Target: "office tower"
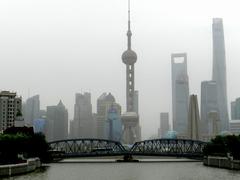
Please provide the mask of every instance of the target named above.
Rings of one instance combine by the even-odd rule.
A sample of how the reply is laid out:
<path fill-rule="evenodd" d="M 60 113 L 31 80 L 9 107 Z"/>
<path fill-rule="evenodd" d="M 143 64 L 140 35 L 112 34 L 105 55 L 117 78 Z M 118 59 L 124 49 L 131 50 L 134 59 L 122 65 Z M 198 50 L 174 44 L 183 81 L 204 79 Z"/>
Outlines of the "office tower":
<path fill-rule="evenodd" d="M 235 101 L 231 102 L 231 119 L 234 120 L 239 120 L 240 118 L 240 98 L 237 98 Z"/>
<path fill-rule="evenodd" d="M 240 98 L 237 98 L 236 100 L 235 111 L 235 115 L 236 119 L 240 119 Z"/>
<path fill-rule="evenodd" d="M 209 113 L 213 111 L 219 113 L 218 110 L 217 93 L 217 85 L 215 81 L 203 81 L 201 84 L 201 117 L 200 130 L 201 136 L 211 136 L 214 134 L 213 129 L 213 123 L 212 118 L 209 117 Z"/>
<path fill-rule="evenodd" d="M 46 110 L 43 110 L 43 109 L 39 111 L 39 117 L 41 118 L 45 118 L 46 116 Z"/>
<path fill-rule="evenodd" d="M 39 119 L 34 119 L 33 121 L 33 125 L 34 133 L 41 133 L 45 135 L 46 137 L 47 125 L 47 120 L 43 118 L 37 118 Z"/>
<path fill-rule="evenodd" d="M 75 96 L 74 115 L 74 122 L 70 122 L 72 123 L 72 128 L 69 129 L 74 132 L 71 133 L 73 134 L 73 138 L 93 138 L 94 129 L 93 124 L 92 112 L 91 95 L 90 93 L 86 93 L 82 94 L 81 93 L 77 93 Z"/>
<path fill-rule="evenodd" d="M 25 124 L 29 126 L 33 126 L 33 121 L 34 119 L 38 119 L 40 116 L 39 117 L 40 109 L 40 104 L 39 95 L 36 95 L 27 99 L 25 104 L 24 107 L 24 116 Z"/>
<path fill-rule="evenodd" d="M 240 135 L 240 120 L 231 120 L 229 124 L 229 129 L 231 133 L 236 135 Z"/>
<path fill-rule="evenodd" d="M 185 53 L 179 53 L 175 54 L 171 54 L 172 71 L 172 106 L 173 126 L 173 130 L 177 132 L 179 137 L 183 137 L 183 138 L 188 136 L 188 115 L 189 95 L 189 87 L 187 69 L 187 54 Z"/>
<path fill-rule="evenodd" d="M 169 113 L 165 112 L 161 113 L 160 114 L 160 127 L 158 131 L 158 137 L 161 138 L 166 138 L 167 133 L 170 129 L 169 122 Z"/>
<path fill-rule="evenodd" d="M 7 91 L 1 91 L 0 94 L 0 132 L 1 132 L 10 127 L 14 126 L 16 119 L 17 119 L 22 116 L 22 101 L 21 97 L 18 97 L 16 93 L 11 92 Z"/>
<path fill-rule="evenodd" d="M 122 129 L 121 112 L 121 107 L 120 105 L 116 103 L 112 103 L 107 109 L 108 109 L 107 116 L 108 127 L 107 130 L 108 135 L 108 139 L 120 142 L 122 137 Z"/>
<path fill-rule="evenodd" d="M 113 95 L 110 93 L 103 93 L 97 100 L 97 129 L 96 127 L 97 133 L 97 138 L 104 139 L 108 139 L 109 133 L 109 125 L 107 121 L 107 117 L 108 111 L 111 106 L 111 105 L 115 103 L 115 99 Z"/>
<path fill-rule="evenodd" d="M 130 18 L 130 0 L 128 2 L 128 27 L 127 36 L 128 40 L 127 49 L 122 55 L 122 60 L 123 62 L 126 66 L 126 106 L 127 112 L 122 115 L 122 120 L 124 127 L 123 138 L 123 142 L 127 144 L 132 144 L 136 141 L 140 140 L 140 135 L 141 135 L 139 123 L 139 116 L 137 112 L 135 112 L 139 109 L 136 107 L 138 102 L 139 101 L 133 98 L 137 97 L 137 93 L 135 91 L 135 85 L 134 81 L 135 75 L 134 70 L 135 72 L 134 65 L 137 60 L 137 54 L 132 50 L 131 43 L 131 35 L 132 37 Z"/>
<path fill-rule="evenodd" d="M 220 130 L 223 131 L 227 131 L 229 128 L 229 119 L 228 115 L 227 98 L 227 94 L 226 71 L 225 48 L 224 35 L 222 19 L 220 18 L 215 18 L 214 17 L 212 26 L 213 46 L 213 66 L 212 81 L 216 81 L 217 87 L 217 96 L 218 104 L 219 116 L 221 124 Z"/>
<path fill-rule="evenodd" d="M 48 136 L 51 137 L 50 140 L 62 140 L 67 138 L 68 136 L 68 112 L 64 105 L 63 104 L 61 100 L 56 106 L 47 106 L 47 120 L 49 124 L 49 127 L 53 126 L 51 127 L 53 128 L 48 130 L 51 131 L 47 133 L 51 134 Z"/>
<path fill-rule="evenodd" d="M 240 98 L 237 98 L 235 102 L 236 102 L 235 109 L 235 119 L 240 119 Z"/>
<path fill-rule="evenodd" d="M 189 106 L 188 119 L 188 126 L 189 138 L 191 139 L 198 140 L 199 138 L 199 122 L 200 118 L 199 115 L 199 111 L 198 104 L 197 95 L 191 95 L 190 98 Z"/>
<path fill-rule="evenodd" d="M 214 137 L 219 134 L 220 130 L 220 123 L 219 116 L 219 112 L 215 111 L 211 111 L 208 113 L 208 117 L 210 124 L 209 122 L 209 126 L 208 128 L 210 131 L 209 136 L 206 136 L 202 138 L 205 139 L 209 141 L 212 138 L 210 137 Z"/>
<path fill-rule="evenodd" d="M 69 138 L 72 139 L 77 139 L 78 137 L 78 127 L 77 129 L 78 125 L 76 122 L 76 120 L 75 122 L 72 118 L 72 120 L 69 120 Z"/>

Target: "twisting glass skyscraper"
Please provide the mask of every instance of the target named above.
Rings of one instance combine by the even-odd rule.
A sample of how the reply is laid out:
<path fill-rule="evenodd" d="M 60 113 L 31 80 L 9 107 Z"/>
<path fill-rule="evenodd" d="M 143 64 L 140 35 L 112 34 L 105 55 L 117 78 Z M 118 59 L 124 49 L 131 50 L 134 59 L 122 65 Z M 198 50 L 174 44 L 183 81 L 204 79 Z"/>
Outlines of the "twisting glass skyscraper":
<path fill-rule="evenodd" d="M 222 19 L 220 18 L 215 18 L 214 17 L 212 26 L 213 46 L 213 69 L 212 80 L 216 82 L 217 86 L 217 94 L 218 104 L 220 123 L 221 121 L 220 129 L 221 131 L 225 131 L 229 129 L 229 121 L 227 103 L 227 93 L 226 86 L 227 88 L 226 77 L 226 63 L 225 50 L 224 33 Z"/>

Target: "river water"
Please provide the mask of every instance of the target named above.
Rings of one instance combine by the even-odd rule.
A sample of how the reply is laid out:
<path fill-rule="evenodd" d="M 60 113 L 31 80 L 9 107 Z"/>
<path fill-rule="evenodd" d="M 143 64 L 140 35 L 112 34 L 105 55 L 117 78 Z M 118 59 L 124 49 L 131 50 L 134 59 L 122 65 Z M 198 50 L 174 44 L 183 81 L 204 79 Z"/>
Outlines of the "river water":
<path fill-rule="evenodd" d="M 29 174 L 7 178 L 3 180 L 240 180 L 240 171 L 235 171 L 215 168 L 203 166 L 201 162 L 153 162 L 131 163 L 113 163 L 109 162 L 101 163 L 81 163 L 74 162 L 70 163 L 59 163 L 51 164 L 47 167 L 40 169 L 35 172 Z"/>

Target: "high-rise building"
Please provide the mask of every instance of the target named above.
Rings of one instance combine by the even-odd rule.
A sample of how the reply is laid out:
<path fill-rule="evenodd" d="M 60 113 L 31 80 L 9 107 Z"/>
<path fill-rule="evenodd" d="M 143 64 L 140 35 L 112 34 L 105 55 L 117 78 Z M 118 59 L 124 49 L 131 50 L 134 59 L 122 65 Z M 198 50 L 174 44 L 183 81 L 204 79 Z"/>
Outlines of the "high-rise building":
<path fill-rule="evenodd" d="M 51 132 L 48 132 L 50 138 L 48 139 L 51 140 L 62 140 L 68 138 L 68 112 L 64 105 L 63 105 L 62 101 L 60 101 L 57 106 L 47 106 L 47 120 L 49 124 L 50 125 L 48 126 L 53 128 L 48 130 Z M 51 125 L 52 123 L 52 127 Z"/>
<path fill-rule="evenodd" d="M 97 125 L 96 123 L 97 138 L 104 139 L 108 139 L 109 133 L 109 125 L 107 121 L 107 119 L 108 111 L 111 106 L 111 105 L 115 103 L 115 99 L 113 95 L 110 93 L 103 93 L 97 100 Z"/>
<path fill-rule="evenodd" d="M 228 131 L 229 127 L 228 107 L 227 104 L 227 92 L 226 71 L 226 66 L 225 47 L 224 36 L 223 23 L 221 18 L 215 18 L 214 17 L 212 26 L 213 46 L 213 67 L 212 80 L 216 82 L 217 88 L 217 97 L 219 114 L 220 122 L 221 125 L 220 128 L 221 131 Z"/>
<path fill-rule="evenodd" d="M 46 134 L 47 128 L 47 120 L 42 118 L 38 118 L 40 119 L 34 119 L 33 121 L 33 125 L 34 133 L 41 133 L 45 135 L 46 137 L 47 132 Z"/>
<path fill-rule="evenodd" d="M 15 122 L 18 117 L 22 116 L 22 101 L 21 97 L 18 97 L 16 93 L 11 92 L 7 91 L 1 91 L 0 94 L 0 132 L 5 130 L 6 129 L 15 125 Z"/>
<path fill-rule="evenodd" d="M 209 115 L 209 113 L 213 111 L 218 112 L 218 107 L 217 96 L 216 89 L 217 91 L 217 86 L 215 81 L 203 81 L 201 84 L 201 113 L 200 130 L 201 136 L 212 136 L 213 134 L 213 123 L 212 119 Z"/>
<path fill-rule="evenodd" d="M 34 119 L 38 119 L 40 114 L 40 104 L 39 95 L 36 95 L 27 99 L 24 107 L 24 113 L 23 111 L 24 116 L 25 124 L 29 126 L 33 126 L 33 121 Z"/>
<path fill-rule="evenodd" d="M 120 142 L 122 137 L 122 129 L 121 112 L 121 107 L 120 105 L 116 103 L 112 103 L 108 108 L 107 116 L 108 128 L 107 127 L 108 135 L 108 139 Z"/>
<path fill-rule="evenodd" d="M 240 120 L 234 120 L 230 121 L 229 125 L 229 129 L 231 133 L 236 135 L 240 135 Z"/>
<path fill-rule="evenodd" d="M 162 112 L 164 113 L 160 113 L 160 127 L 158 131 L 158 137 L 161 138 L 166 138 L 167 133 L 170 129 L 169 120 L 169 113 L 167 112 Z"/>
<path fill-rule="evenodd" d="M 235 109 L 235 119 L 240 119 L 240 98 L 237 98 L 235 102 L 236 102 Z"/>
<path fill-rule="evenodd" d="M 74 122 L 70 122 L 74 125 L 70 129 L 72 135 L 73 133 L 73 137 L 71 138 L 93 138 L 94 136 L 94 127 L 92 113 L 91 95 L 90 93 L 86 93 L 82 94 L 81 93 L 77 93 L 75 97 L 74 114 Z"/>
<path fill-rule="evenodd" d="M 171 54 L 172 69 L 172 106 L 173 126 L 173 130 L 177 132 L 179 136 L 183 137 L 187 137 L 188 135 L 188 115 L 189 95 L 189 86 L 187 70 L 187 54 L 185 53 L 179 53 L 175 54 Z"/>
<path fill-rule="evenodd" d="M 128 29 L 127 33 L 128 41 L 127 49 L 122 55 L 122 60 L 123 62 L 126 66 L 126 102 L 127 112 L 122 115 L 122 120 L 124 127 L 123 138 L 123 142 L 127 144 L 132 144 L 136 141 L 140 140 L 141 136 L 139 121 L 139 116 L 137 112 L 135 111 L 138 111 L 138 107 L 133 106 L 138 104 L 138 100 L 133 99 L 137 97 L 137 93 L 135 91 L 135 85 L 134 81 L 135 75 L 134 70 L 135 72 L 134 65 L 137 60 L 137 54 L 132 50 L 131 43 L 131 35 L 132 37 L 130 18 L 130 0 L 128 0 Z"/>
<path fill-rule="evenodd" d="M 235 101 L 231 102 L 231 120 L 236 120 L 240 119 L 240 98 L 237 98 Z"/>
<path fill-rule="evenodd" d="M 237 118 L 236 113 L 236 101 L 232 101 L 231 104 L 231 120 L 233 120 L 237 119 L 236 116 Z"/>
<path fill-rule="evenodd" d="M 190 98 L 189 106 L 188 119 L 188 130 L 189 134 L 188 138 L 198 140 L 199 138 L 199 120 L 200 120 L 198 104 L 197 95 L 191 95 Z"/>
<path fill-rule="evenodd" d="M 218 111 L 211 111 L 208 113 L 208 117 L 210 124 L 209 122 L 209 126 L 208 128 L 211 133 L 209 133 L 209 135 L 204 137 L 203 135 L 202 138 L 203 139 L 208 140 L 208 141 L 213 137 L 214 137 L 219 134 L 220 130 L 220 126 L 219 113 Z"/>

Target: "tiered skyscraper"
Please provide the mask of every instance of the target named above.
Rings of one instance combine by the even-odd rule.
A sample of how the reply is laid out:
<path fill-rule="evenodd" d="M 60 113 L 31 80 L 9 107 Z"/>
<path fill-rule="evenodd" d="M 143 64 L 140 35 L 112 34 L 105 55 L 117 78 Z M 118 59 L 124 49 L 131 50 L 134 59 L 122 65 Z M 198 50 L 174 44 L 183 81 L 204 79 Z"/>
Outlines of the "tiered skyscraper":
<path fill-rule="evenodd" d="M 214 17 L 212 26 L 213 46 L 213 69 L 212 80 L 216 82 L 217 88 L 217 94 L 218 106 L 220 122 L 221 125 L 220 128 L 221 131 L 227 131 L 229 128 L 229 119 L 228 115 L 227 98 L 227 93 L 226 86 L 227 88 L 226 77 L 226 66 L 225 47 L 224 36 L 223 23 L 221 18 L 215 18 Z"/>
<path fill-rule="evenodd" d="M 130 24 L 131 26 L 130 19 L 130 0 L 128 0 L 128 29 L 127 33 L 128 41 L 128 47 L 126 51 L 122 54 L 122 60 L 125 65 L 126 63 L 126 101 L 127 111 L 126 113 L 122 115 L 122 120 L 124 127 L 123 138 L 123 142 L 129 144 L 131 144 L 140 139 L 140 135 L 139 118 L 138 113 L 135 111 L 139 108 L 133 106 L 136 104 L 137 100 L 134 100 L 134 97 L 137 97 L 135 93 L 134 72 L 134 64 L 136 63 L 137 59 L 137 55 L 131 48 L 131 38 L 132 34 Z"/>
<path fill-rule="evenodd" d="M 171 55 L 172 67 L 172 103 L 173 123 L 173 130 L 177 132 L 179 137 L 185 138 L 188 137 L 188 115 L 189 95 L 189 86 L 187 70 L 187 54 L 185 53 L 179 53 L 177 54 L 173 54 Z"/>

